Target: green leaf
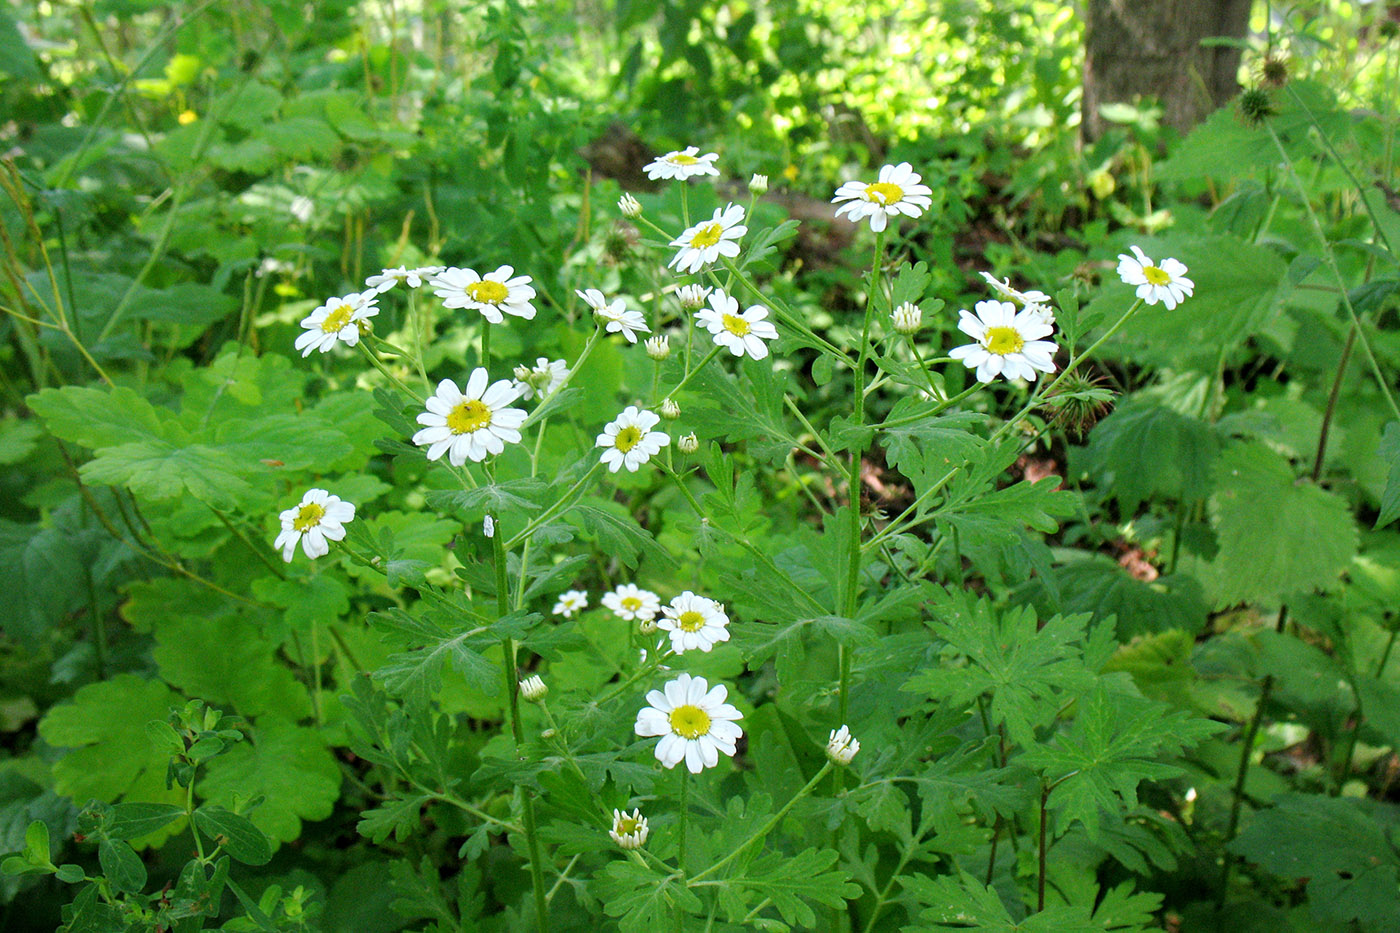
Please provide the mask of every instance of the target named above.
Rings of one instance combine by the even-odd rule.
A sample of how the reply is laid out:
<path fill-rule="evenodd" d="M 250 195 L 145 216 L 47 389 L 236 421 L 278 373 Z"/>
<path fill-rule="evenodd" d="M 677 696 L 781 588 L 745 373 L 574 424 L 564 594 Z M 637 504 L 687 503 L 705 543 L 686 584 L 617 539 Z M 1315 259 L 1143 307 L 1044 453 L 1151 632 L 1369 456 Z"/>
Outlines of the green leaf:
<path fill-rule="evenodd" d="M 494 643 L 500 640 L 487 625 L 461 631 L 454 631 L 438 621 L 437 614 L 419 609 L 416 615 L 396 607 L 371 614 L 368 620 L 378 629 L 405 638 L 418 647 L 392 655 L 373 675 L 391 691 L 405 697 L 414 705 L 422 704 L 441 691 L 443 666 L 449 661 L 470 686 L 494 696 L 499 684 L 499 669 L 472 646 L 488 640 Z"/>
<path fill-rule="evenodd" d="M 279 646 L 265 636 L 265 622 L 239 612 L 226 610 L 210 617 L 174 616 L 157 622 L 153 655 L 164 679 L 190 696 L 196 696 L 216 704 L 233 706 L 240 714 L 250 717 L 272 712 L 295 719 L 312 713 L 308 690 L 278 657 Z"/>
<path fill-rule="evenodd" d="M 0 419 L 0 465 L 8 466 L 22 462 L 36 449 L 43 432 L 37 423 L 31 420 L 19 420 L 11 418 Z"/>
<path fill-rule="evenodd" d="M 882 427 L 878 430 L 882 446 L 886 449 L 888 461 L 913 482 L 917 495 L 978 454 L 987 443 L 972 431 L 985 422 L 985 415 L 973 412 L 955 412 L 950 414 L 923 418 L 912 423 L 890 428 Z M 919 411 L 936 407 L 931 403 L 906 397 L 893 407 L 886 421 L 896 421 L 915 416 Z"/>
<path fill-rule="evenodd" d="M 264 716 L 258 719 L 250 741 L 238 744 L 222 756 L 211 761 L 198 787 L 207 800 L 232 808 L 236 798 L 246 800 L 260 795 L 266 799 L 247 816 L 253 825 L 275 843 L 295 841 L 301 834 L 302 820 L 319 821 L 331 815 L 340 790 L 341 772 L 325 741 L 316 730 L 301 728 L 278 716 Z"/>
<path fill-rule="evenodd" d="M 1381 497 L 1379 513 L 1374 526 L 1378 531 L 1400 516 L 1400 422 L 1390 422 L 1385 427 L 1384 433 L 1379 449 L 1379 457 L 1389 465 L 1384 490 Z"/>
<path fill-rule="evenodd" d="M 444 512 L 463 513 L 479 519 L 484 512 L 498 516 L 513 514 L 525 514 L 539 510 L 543 507 L 534 500 L 549 488 L 543 480 L 527 477 L 496 484 L 487 484 L 471 489 L 430 491 L 425 496 L 428 505 L 433 509 Z"/>
<path fill-rule="evenodd" d="M 960 869 L 957 875 L 944 875 L 931 879 L 924 875 L 901 876 L 900 881 L 906 893 L 915 903 L 931 905 L 920 913 L 921 924 L 903 928 L 909 932 L 978 930 L 999 933 L 1102 933 L 1104 927 L 1092 921 L 1086 908 L 1078 906 L 1051 906 L 1019 922 L 1009 913 L 999 893 Z"/>
<path fill-rule="evenodd" d="M 653 933 L 668 926 L 677 909 L 689 914 L 699 913 L 703 908 L 701 900 L 673 875 L 661 875 L 644 866 L 625 860 L 612 860 L 593 879 L 607 916 L 618 918 L 623 933 Z"/>
<path fill-rule="evenodd" d="M 660 570 L 674 568 L 675 561 L 670 552 L 657 543 L 652 534 L 641 526 L 619 506 L 601 503 L 597 506 L 579 503 L 566 516 L 596 538 L 598 551 L 616 557 L 629 567 L 636 568 L 639 556 L 645 556 Z"/>
<path fill-rule="evenodd" d="M 1245 443 L 1226 448 L 1215 465 L 1215 492 L 1209 503 L 1212 522 L 1218 536 L 1219 550 L 1213 565 L 1212 596 L 1216 608 L 1334 587 L 1357 549 L 1357 531 L 1345 500 L 1310 483 L 1296 481 L 1289 463 L 1260 443 Z"/>
<path fill-rule="evenodd" d="M 1164 779 L 1182 774 L 1183 768 L 1156 760 L 1177 753 L 1224 728 L 1223 724 L 1193 717 L 1182 711 L 1167 712 L 1170 707 L 1144 698 L 1109 691 L 1101 680 L 1079 704 L 1071 728 L 1057 734 L 1052 742 L 1027 748 L 1017 762 L 1042 771 L 1045 781 L 1053 787 L 1047 803 L 1057 816 L 1056 831 L 1062 835 L 1075 819 L 1083 823 L 1091 839 L 1099 838 L 1100 815 L 1137 807 L 1137 787 L 1142 781 Z"/>
<path fill-rule="evenodd" d="M 126 796 L 142 802 L 183 802 L 183 792 L 178 788 L 169 791 L 164 784 L 168 762 L 166 751 L 154 747 L 147 736 L 147 725 L 152 719 L 166 720 L 171 707 L 184 704 L 180 697 L 159 681 L 149 681 L 132 674 L 122 674 L 106 681 L 91 684 L 79 690 L 70 702 L 53 707 L 39 724 L 39 733 L 49 744 L 70 749 L 52 766 L 56 792 L 80 800 L 116 801 Z M 169 827 L 141 841 L 154 846 L 170 834 Z"/>
<path fill-rule="evenodd" d="M 108 390 L 75 386 L 44 390 L 26 398 L 26 404 L 44 420 L 50 432 L 60 439 L 73 442 L 93 450 L 127 443 L 183 441 L 185 437 L 169 412 L 162 414 L 145 399 L 129 388 L 121 386 Z"/>
<path fill-rule="evenodd" d="M 1077 559 L 1053 571 L 1063 597 L 1058 601 L 1042 596 L 1051 609 L 1065 614 L 1090 613 L 1095 625 L 1116 620 L 1115 629 L 1120 640 L 1126 641 L 1141 635 L 1178 629 L 1195 634 L 1204 628 L 1208 620 L 1208 608 L 1200 583 L 1192 577 L 1180 574 L 1165 575 L 1149 582 L 1136 578 L 1111 558 L 1093 554 L 1086 559 Z M 1044 592 L 1042 585 L 1029 588 L 1030 592 Z"/>
<path fill-rule="evenodd" d="M 147 803 L 121 803 L 113 806 L 113 820 L 107 831 L 114 839 L 128 840 L 146 836 L 159 831 L 184 815 L 184 808 L 171 804 Z"/>
<path fill-rule="evenodd" d="M 1132 397 L 1094 427 L 1084 454 L 1084 467 L 1120 504 L 1124 516 L 1135 514 L 1142 502 L 1158 495 L 1189 502 L 1203 498 L 1209 487 L 1210 468 L 1220 446 L 1209 425 L 1149 400 Z"/>
<path fill-rule="evenodd" d="M 1309 906 L 1318 919 L 1341 925 L 1357 922 L 1374 929 L 1390 929 L 1400 912 L 1400 858 L 1396 851 L 1396 808 L 1364 800 L 1287 793 L 1276 799 L 1275 807 L 1255 813 L 1228 849 L 1274 874 L 1287 879 L 1308 879 Z"/>
<path fill-rule="evenodd" d="M 1088 616 L 1055 617 L 1039 625 L 1033 610 L 1013 607 L 997 613 L 986 598 L 974 603 L 961 593 L 934 600 L 938 614 L 928 623 L 933 632 L 967 660 L 963 664 L 948 664 L 916 673 L 901 689 L 921 693 L 942 704 L 967 705 L 984 695 L 990 694 L 989 712 L 994 722 L 1004 723 L 1011 738 L 1023 747 L 1035 744 L 1035 729 L 1053 717 L 1064 696 L 1080 693 L 1093 683 L 1094 673 L 1085 665 L 1083 644 Z"/>
<path fill-rule="evenodd" d="M 810 900 L 830 908 L 844 908 L 846 900 L 861 896 L 861 887 L 850 882 L 848 872 L 832 869 L 840 855 L 834 851 L 809 848 L 792 857 L 771 851 L 752 861 L 740 876 L 724 880 L 722 884 L 746 889 L 772 901 L 786 923 L 805 929 L 815 929 L 817 915 L 805 901 Z M 737 921 L 744 917 L 731 918 Z"/>
<path fill-rule="evenodd" d="M 237 814 L 221 806 L 205 804 L 194 811 L 193 818 L 197 829 L 218 844 L 235 860 L 248 865 L 264 865 L 272 859 L 272 848 L 267 837 L 246 817 Z"/>
<path fill-rule="evenodd" d="M 130 845 L 124 841 L 105 838 L 99 840 L 98 848 L 99 862 L 103 873 L 118 891 L 133 894 L 139 893 L 145 885 L 147 878 L 145 866 Z"/>
<path fill-rule="evenodd" d="M 87 582 L 87 567 L 73 537 L 57 528 L 18 524 L 0 518 L 0 592 L 6 593 L 6 608 L 0 615 L 0 625 L 6 634 L 21 644 L 32 645 L 82 603 Z"/>
<path fill-rule="evenodd" d="M 37 80 L 42 76 L 33 51 L 28 46 L 18 29 L 14 19 L 8 11 L 0 11 L 0 71 L 17 78 L 28 80 Z"/>
<path fill-rule="evenodd" d="M 187 493 L 200 501 L 214 503 L 245 500 L 252 495 L 252 487 L 240 476 L 238 464 L 223 451 L 201 444 L 180 447 L 164 441 L 152 441 L 117 445 L 101 449 L 93 460 L 83 465 L 79 472 L 87 482 L 97 485 L 124 485 L 139 495 L 152 499 L 168 499 Z"/>

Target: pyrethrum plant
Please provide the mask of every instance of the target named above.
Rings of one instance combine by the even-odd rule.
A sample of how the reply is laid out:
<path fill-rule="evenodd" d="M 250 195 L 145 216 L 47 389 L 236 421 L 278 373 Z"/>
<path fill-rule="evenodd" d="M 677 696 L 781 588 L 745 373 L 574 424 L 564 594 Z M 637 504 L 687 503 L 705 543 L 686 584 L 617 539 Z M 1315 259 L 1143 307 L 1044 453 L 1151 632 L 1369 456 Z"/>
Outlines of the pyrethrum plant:
<path fill-rule="evenodd" d="M 159 503 L 183 495 L 210 512 L 255 556 L 235 594 L 207 581 L 178 589 L 178 611 L 224 594 L 266 618 L 310 689 L 211 680 L 204 668 L 172 681 L 260 715 L 313 773 L 330 745 L 349 748 L 362 835 L 395 851 L 396 910 L 442 929 L 474 929 L 502 909 L 505 926 L 563 930 L 601 913 L 625 929 L 1001 927 L 1031 915 L 1045 928 L 1144 929 L 1160 899 L 1123 882 L 1103 891 L 1081 867 L 1111 857 L 1133 872 L 1171 863 L 1182 829 L 1139 800 L 1139 786 L 1183 773 L 1171 760 L 1215 727 L 1142 695 L 1129 678 L 1104 672 L 1116 645 L 1112 629 L 1080 615 L 1044 617 L 969 589 L 964 567 L 1004 578 L 1049 570 L 1049 552 L 1024 529 L 1050 533 L 1075 504 L 1055 478 L 1006 482 L 1006 472 L 1058 411 L 1102 396 L 1078 371 L 1144 305 L 1166 314 L 1194 291 L 1180 262 L 1122 255 L 1118 271 L 1138 297 L 1109 320 L 1081 314 L 1075 295 L 1021 291 L 988 275 L 994 294 L 956 322 L 968 344 L 947 348 L 949 327 L 926 327 L 942 310 L 896 221 L 921 216 L 930 191 L 906 162 L 840 188 L 837 213 L 870 222 L 875 244 L 860 308 L 819 333 L 810 309 L 785 302 L 765 263 L 795 223 L 751 229 L 757 198 L 691 214 L 691 178 L 714 174 L 715 155 L 688 148 L 659 158 L 650 173 L 677 181 L 679 199 L 623 197 L 621 213 L 642 229 L 636 293 L 609 295 L 586 278 L 575 282 L 584 313 L 563 295 L 544 296 L 524 268 L 396 267 L 311 310 L 294 345 L 307 360 L 357 351 L 368 365 L 299 416 L 225 428 L 223 389 L 189 390 L 174 422 L 130 389 L 49 388 L 29 400 L 57 436 L 95 451 L 78 475 L 85 485 L 120 485 Z M 277 841 L 296 839 L 297 818 L 326 814 L 291 780 L 261 776 L 240 797 L 266 796 L 248 817 Z M 315 476 L 315 486 L 263 496 L 243 465 L 250 454 Z M 132 887 L 96 884 L 74 910 L 114 929 Z M 879 461 L 909 492 L 896 515 L 863 500 Z M 215 365 L 234 388 L 284 365 L 231 353 Z M 276 561 L 242 524 L 281 509 Z M 159 581 L 126 614 L 165 631 Z M 243 609 L 221 609 L 198 638 L 238 637 Z M 546 326 L 566 352 L 562 360 L 525 352 Z M 260 906 L 240 895 L 255 927 L 270 922 L 278 894 Z M 373 441 L 379 460 L 337 445 L 350 432 Z M 432 351 L 465 337 L 460 355 Z M 604 354 L 621 379 L 592 362 Z"/>

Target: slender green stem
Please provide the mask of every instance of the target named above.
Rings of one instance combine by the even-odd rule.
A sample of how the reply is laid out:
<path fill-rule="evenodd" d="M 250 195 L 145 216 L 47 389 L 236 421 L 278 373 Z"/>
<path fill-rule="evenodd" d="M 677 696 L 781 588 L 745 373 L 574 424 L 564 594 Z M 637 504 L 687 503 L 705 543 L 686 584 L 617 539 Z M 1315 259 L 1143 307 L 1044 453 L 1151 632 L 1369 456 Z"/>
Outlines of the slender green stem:
<path fill-rule="evenodd" d="M 1337 283 L 1342 304 L 1350 317 L 1373 375 L 1393 415 L 1400 420 L 1400 407 L 1372 349 L 1359 317 L 1352 304 L 1345 278 L 1341 272 L 1331 245 L 1311 204 L 1307 190 L 1289 158 L 1272 126 L 1266 121 L 1264 125 L 1299 193 L 1302 206 L 1320 246 L 1324 260 Z"/>
<path fill-rule="evenodd" d="M 372 365 L 384 375 L 394 386 L 421 405 L 424 401 L 424 395 L 411 389 L 389 370 L 381 358 L 370 345 L 369 340 L 360 340 L 358 345 Z"/>
<path fill-rule="evenodd" d="M 512 549 L 518 544 L 526 540 L 540 527 L 571 507 L 579 490 L 601 470 L 603 465 L 600 459 L 560 497 L 523 529 L 504 544 L 506 550 Z"/>
<path fill-rule="evenodd" d="M 1039 805 L 1038 869 L 1037 878 L 1037 914 L 1045 909 L 1045 893 L 1047 870 L 1047 803 L 1050 790 L 1049 785 L 1043 785 Z"/>
<path fill-rule="evenodd" d="M 688 885 L 695 885 L 717 873 L 740 856 L 753 844 L 762 839 L 785 818 L 788 813 L 802 798 L 806 797 L 833 768 L 832 762 L 827 761 L 817 773 L 775 814 L 771 817 L 745 841 L 735 848 L 726 856 L 688 881 Z"/>
<path fill-rule="evenodd" d="M 478 365 L 489 370 L 490 367 L 492 326 L 490 321 L 483 319 L 482 324 L 482 331 L 480 339 L 479 352 L 480 359 Z"/>
<path fill-rule="evenodd" d="M 1319 481 L 1323 468 L 1330 430 L 1345 373 L 1359 330 L 1354 322 L 1348 332 L 1329 394 L 1327 403 L 1319 433 L 1317 448 L 1311 476 L 1314 483 Z"/>
<path fill-rule="evenodd" d="M 668 397 L 673 398 L 688 384 L 690 380 L 715 358 L 723 348 L 717 344 L 712 349 L 694 368 L 685 374 L 681 381 L 667 392 L 662 398 Z"/>
<path fill-rule="evenodd" d="M 689 799 L 691 776 L 688 767 L 680 772 L 679 817 L 677 868 L 682 880 L 686 877 L 687 869 L 687 843 L 690 806 Z M 682 928 L 683 915 L 678 906 L 676 920 L 678 930 Z"/>
<path fill-rule="evenodd" d="M 409 289 L 408 306 L 408 316 L 409 326 L 413 333 L 415 353 L 415 362 L 421 378 L 428 392 L 433 388 L 426 371 L 424 356 L 424 337 L 429 313 L 424 309 L 420 314 L 416 300 L 416 289 Z"/>

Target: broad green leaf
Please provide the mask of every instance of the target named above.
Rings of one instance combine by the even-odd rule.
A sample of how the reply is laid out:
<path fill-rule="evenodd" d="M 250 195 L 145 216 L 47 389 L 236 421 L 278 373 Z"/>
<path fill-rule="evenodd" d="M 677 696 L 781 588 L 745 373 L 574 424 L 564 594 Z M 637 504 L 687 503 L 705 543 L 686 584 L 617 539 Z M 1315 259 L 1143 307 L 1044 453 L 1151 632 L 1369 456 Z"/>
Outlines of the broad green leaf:
<path fill-rule="evenodd" d="M 10 13 L 6 11 L 0 11 L 0 72 L 25 80 L 33 80 L 41 77 L 41 72 L 33 51 L 29 48 Z"/>
<path fill-rule="evenodd" d="M 114 839 L 127 840 L 142 837 L 158 831 L 184 816 L 185 812 L 184 808 L 171 804 L 129 802 L 116 804 L 113 808 L 113 820 L 107 831 Z"/>
<path fill-rule="evenodd" d="M 1308 879 L 1309 904 L 1314 915 L 1323 921 L 1344 926 L 1356 921 L 1371 929 L 1389 929 L 1400 914 L 1400 858 L 1397 854 L 1397 814 L 1394 806 L 1365 800 L 1288 793 L 1278 799 L 1274 807 L 1254 813 L 1228 849 L 1283 879 Z"/>
<path fill-rule="evenodd" d="M 1095 625 L 1115 619 L 1118 638 L 1125 640 L 1141 635 L 1178 629 L 1194 633 L 1201 631 L 1207 623 L 1208 609 L 1201 586 L 1194 578 L 1181 574 L 1166 575 L 1150 581 L 1139 580 L 1110 558 L 1094 555 L 1086 559 L 1077 559 L 1053 571 L 1063 598 L 1057 601 L 1044 592 L 1044 585 L 1027 588 L 1038 602 L 1051 608 L 1045 614 L 1056 611 L 1066 614 L 1089 612 Z"/>
<path fill-rule="evenodd" d="M 248 865 L 263 865 L 272 859 L 272 848 L 267 838 L 249 819 L 221 806 L 205 804 L 194 811 L 193 820 L 198 830 L 218 844 L 235 860 Z"/>
<path fill-rule="evenodd" d="M 295 719 L 312 713 L 308 692 L 278 655 L 279 645 L 266 638 L 263 623 L 242 613 L 225 611 L 211 617 L 172 616 L 156 624 L 154 658 L 164 679 L 188 695 L 205 699 L 216 705 L 231 705 L 242 715 L 250 717 L 273 713 Z"/>
<path fill-rule="evenodd" d="M 329 817 L 339 796 L 341 777 L 339 766 L 318 731 L 299 727 L 278 715 L 259 717 L 249 742 L 239 743 L 223 755 L 211 761 L 198 789 L 208 801 L 232 808 L 236 797 L 245 801 L 259 795 L 266 799 L 247 815 L 254 826 L 267 835 L 274 845 L 299 838 L 303 820 L 316 821 Z"/>
<path fill-rule="evenodd" d="M 609 862 L 593 879 L 607 916 L 618 918 L 622 933 L 653 933 L 668 926 L 678 908 L 687 914 L 696 914 L 704 908 L 700 899 L 674 876 L 661 875 L 650 869 L 626 860 L 617 859 Z"/>
<path fill-rule="evenodd" d="M 183 802 L 183 791 L 178 787 L 167 791 L 165 781 L 168 759 L 163 750 L 155 749 L 147 735 L 146 726 L 152 720 L 166 720 L 171 707 L 182 705 L 184 701 L 161 682 L 145 680 L 133 674 L 121 674 L 111 679 L 82 687 L 69 702 L 53 707 L 39 724 L 39 733 L 48 744 L 69 749 L 52 767 L 56 791 L 83 803 L 91 799 L 110 802 L 125 798 L 138 802 Z M 148 844 L 159 844 L 169 833 L 169 827 L 142 840 Z"/>
<path fill-rule="evenodd" d="M 1176 754 L 1225 727 L 1221 724 L 1198 718 L 1144 698 L 1111 692 L 1099 681 L 1089 695 L 1079 701 L 1071 728 L 1059 732 L 1050 743 L 1027 748 L 1017 762 L 1041 771 L 1052 789 L 1047 804 L 1057 816 L 1056 833 L 1063 834 L 1075 819 L 1083 823 L 1091 839 L 1099 836 L 1101 815 L 1134 808 L 1138 805 L 1137 788 L 1142 781 L 1162 779 L 1182 774 L 1183 768 L 1158 760 Z"/>
<path fill-rule="evenodd" d="M 56 528 L 19 524 L 0 518 L 0 592 L 6 593 L 6 609 L 0 616 L 0 623 L 6 635 L 22 644 L 34 644 L 84 602 L 88 571 L 81 552 L 70 535 Z"/>
<path fill-rule="evenodd" d="M 1134 397 L 1125 402 L 1092 429 L 1084 455 L 1084 467 L 1104 489 L 1118 501 L 1125 516 L 1135 514 L 1142 502 L 1160 495 L 1174 500 L 1195 501 L 1204 497 L 1209 488 L 1210 470 L 1219 445 L 1209 425 L 1196 419 L 1186 417 L 1167 407 Z"/>
<path fill-rule="evenodd" d="M 56 389 L 46 389 L 27 398 L 26 402 L 32 410 L 43 418 L 50 432 L 61 439 L 73 442 L 93 450 L 129 443 L 182 443 L 187 437 L 175 424 L 172 412 L 161 413 L 145 399 L 129 388 L 121 386 L 108 390 L 75 386 L 67 386 Z"/>
<path fill-rule="evenodd" d="M 37 422 L 30 420 L 19 420 L 11 418 L 0 419 L 0 466 L 7 466 L 21 462 L 29 456 L 38 445 L 39 439 L 43 436 L 43 432 Z"/>
<path fill-rule="evenodd" d="M 369 620 L 376 628 L 406 640 L 416 647 L 391 656 L 386 664 L 374 673 L 376 679 L 382 681 L 389 690 L 407 698 L 417 706 L 435 696 L 442 688 L 442 669 L 449 661 L 470 687 L 494 696 L 499 686 L 499 669 L 479 652 L 489 644 L 499 643 L 499 637 L 490 625 L 455 631 L 438 621 L 438 614 L 419 608 L 415 614 L 395 607 L 369 615 Z"/>
<path fill-rule="evenodd" d="M 139 893 L 145 885 L 147 878 L 145 866 L 131 846 L 124 841 L 102 837 L 98 844 L 99 862 L 103 873 L 117 890 L 124 893 Z"/>
<path fill-rule="evenodd" d="M 596 538 L 598 551 L 614 556 L 628 566 L 635 568 L 639 557 L 645 556 L 659 570 L 674 567 L 675 562 L 669 551 L 658 544 L 653 536 L 622 509 L 612 504 L 600 502 L 596 505 L 581 503 L 570 510 L 566 518 Z"/>
<path fill-rule="evenodd" d="M 1217 459 L 1210 515 L 1220 543 L 1209 586 L 1216 608 L 1334 587 L 1357 548 L 1357 530 L 1345 500 L 1310 483 L 1297 481 L 1288 462 L 1260 443 L 1246 443 L 1229 446 Z"/>

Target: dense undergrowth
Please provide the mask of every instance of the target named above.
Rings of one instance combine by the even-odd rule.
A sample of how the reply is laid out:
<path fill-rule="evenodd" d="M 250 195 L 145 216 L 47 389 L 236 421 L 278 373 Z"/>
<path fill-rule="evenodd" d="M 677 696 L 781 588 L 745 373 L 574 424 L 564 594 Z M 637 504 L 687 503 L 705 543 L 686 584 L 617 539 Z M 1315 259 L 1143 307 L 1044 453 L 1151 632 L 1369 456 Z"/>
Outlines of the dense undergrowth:
<path fill-rule="evenodd" d="M 0 930 L 886 930 L 1393 929 L 1400 914 L 1400 614 L 1400 348 L 1399 41 L 1379 5 L 1262 9 L 1246 51 L 1247 91 L 1182 138 L 1159 128 L 1151 101 L 1115 109 L 1115 129 L 1090 146 L 1077 143 L 1079 20 L 1057 2 L 941 3 L 916 18 L 902 5 L 488 4 L 101 3 L 37 10 L 0 5 L 3 275 L 0 279 L 0 731 Z M 690 145 L 715 174 L 654 179 L 644 166 Z M 1194 283 L 1188 292 L 1139 290 L 1141 276 Z M 876 194 L 910 209 L 883 226 Z"/>

